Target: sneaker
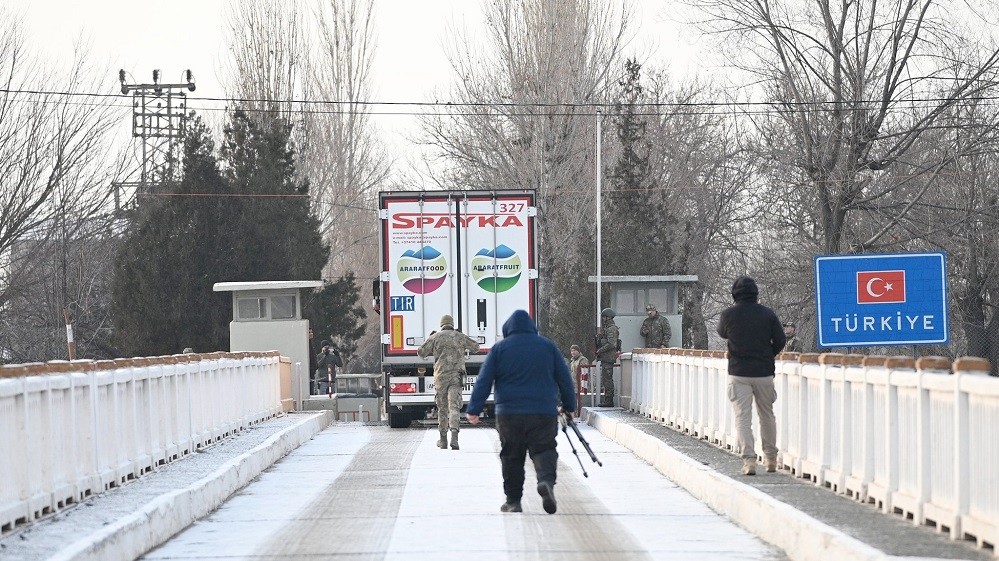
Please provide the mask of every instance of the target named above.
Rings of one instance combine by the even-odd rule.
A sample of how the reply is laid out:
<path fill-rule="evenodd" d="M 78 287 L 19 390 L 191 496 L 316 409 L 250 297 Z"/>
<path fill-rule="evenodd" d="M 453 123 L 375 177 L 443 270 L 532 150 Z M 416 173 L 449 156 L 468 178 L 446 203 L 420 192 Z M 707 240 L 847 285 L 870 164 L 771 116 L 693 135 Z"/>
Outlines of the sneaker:
<path fill-rule="evenodd" d="M 501 512 L 522 512 L 522 507 L 520 501 L 516 502 L 506 501 L 500 508 Z"/>
<path fill-rule="evenodd" d="M 548 482 L 538 482 L 537 490 L 542 499 L 543 508 L 547 514 L 555 514 L 557 507 L 552 484 Z"/>
<path fill-rule="evenodd" d="M 776 457 L 772 458 L 767 458 L 765 462 L 766 467 L 766 471 L 770 473 L 776 472 L 777 468 L 777 461 Z"/>
<path fill-rule="evenodd" d="M 755 458 L 744 458 L 744 464 L 741 471 L 743 475 L 756 475 L 757 462 Z"/>

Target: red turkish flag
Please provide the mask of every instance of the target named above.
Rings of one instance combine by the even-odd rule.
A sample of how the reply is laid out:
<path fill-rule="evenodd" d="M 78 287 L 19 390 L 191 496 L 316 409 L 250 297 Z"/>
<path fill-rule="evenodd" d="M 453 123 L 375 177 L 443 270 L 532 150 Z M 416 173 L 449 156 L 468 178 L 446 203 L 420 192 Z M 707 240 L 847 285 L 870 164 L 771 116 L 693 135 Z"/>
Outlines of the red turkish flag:
<path fill-rule="evenodd" d="M 857 273 L 857 303 L 902 303 L 906 302 L 905 279 L 905 270 L 894 270 L 892 271 L 866 271 Z"/>

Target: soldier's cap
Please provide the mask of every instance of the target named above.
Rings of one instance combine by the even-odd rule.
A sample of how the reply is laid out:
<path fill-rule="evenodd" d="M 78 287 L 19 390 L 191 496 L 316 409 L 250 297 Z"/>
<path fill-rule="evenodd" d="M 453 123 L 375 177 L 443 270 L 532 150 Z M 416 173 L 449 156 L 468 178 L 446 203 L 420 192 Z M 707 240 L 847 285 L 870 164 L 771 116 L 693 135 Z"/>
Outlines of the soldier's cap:
<path fill-rule="evenodd" d="M 440 324 L 441 327 L 454 327 L 454 321 L 451 315 L 446 314 L 441 317 Z"/>
<path fill-rule="evenodd" d="M 796 327 L 795 323 L 793 322 L 788 321 L 781 324 L 785 327 L 792 327 L 792 328 Z"/>
<path fill-rule="evenodd" d="M 323 340 L 321 343 L 321 347 L 324 346 L 331 346 L 331 342 L 328 340 Z"/>
<path fill-rule="evenodd" d="M 646 309 L 647 313 L 649 311 L 657 311 L 657 307 L 656 306 L 652 304 L 648 304 L 645 309 Z"/>
<path fill-rule="evenodd" d="M 570 350 L 575 350 L 580 351 L 580 346 L 576 344 L 572 344 L 574 345 L 571 345 Z"/>
<path fill-rule="evenodd" d="M 615 318 L 615 311 L 611 308 L 606 308 L 602 310 L 601 315 L 603 317 Z"/>

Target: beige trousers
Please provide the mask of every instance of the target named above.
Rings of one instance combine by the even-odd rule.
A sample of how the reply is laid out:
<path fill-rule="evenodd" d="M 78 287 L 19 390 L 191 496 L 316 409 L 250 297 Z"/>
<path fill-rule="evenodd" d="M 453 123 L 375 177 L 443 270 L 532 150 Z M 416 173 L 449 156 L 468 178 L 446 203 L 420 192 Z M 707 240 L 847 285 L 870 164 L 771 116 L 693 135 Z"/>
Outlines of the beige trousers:
<path fill-rule="evenodd" d="M 758 458 L 754 447 L 755 441 L 752 428 L 752 406 L 755 401 L 760 423 L 762 446 L 766 458 L 776 459 L 778 451 L 776 443 L 776 423 L 773 408 L 777 395 L 773 376 L 757 377 L 730 376 L 728 383 L 728 397 L 733 405 L 736 428 L 740 453 L 743 458 Z"/>

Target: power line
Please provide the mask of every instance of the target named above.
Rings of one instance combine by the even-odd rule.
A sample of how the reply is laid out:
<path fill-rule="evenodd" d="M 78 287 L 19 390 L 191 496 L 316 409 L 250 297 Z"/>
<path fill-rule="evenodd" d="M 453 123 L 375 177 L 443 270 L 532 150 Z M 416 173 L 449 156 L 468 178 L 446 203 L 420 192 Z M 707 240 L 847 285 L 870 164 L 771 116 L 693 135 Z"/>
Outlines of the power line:
<path fill-rule="evenodd" d="M 684 101 L 627 103 L 605 102 L 489 102 L 435 101 L 348 101 L 313 99 L 228 98 L 227 97 L 187 97 L 189 108 L 191 102 L 240 105 L 241 109 L 256 112 L 283 112 L 289 109 L 244 107 L 246 103 L 298 107 L 292 112 L 308 114 L 352 114 L 362 112 L 353 108 L 361 107 L 368 108 L 363 113 L 371 115 L 402 116 L 478 116 L 482 114 L 470 109 L 561 109 L 567 112 L 504 112 L 504 116 L 571 116 L 580 114 L 576 110 L 590 110 L 612 115 L 619 114 L 623 108 L 640 108 L 686 110 L 695 109 L 700 111 L 685 111 L 683 115 L 722 115 L 730 113 L 763 115 L 772 113 L 776 109 L 802 107 L 829 107 L 846 106 L 850 109 L 861 110 L 867 105 L 880 106 L 881 100 L 820 100 L 795 102 L 787 101 Z M 55 90 L 0 88 L 0 94 L 122 100 L 122 94 L 82 92 Z M 898 99 L 893 103 L 942 103 L 955 100 L 947 97 L 930 96 L 921 98 Z M 999 102 L 999 95 L 960 98 L 955 104 L 964 105 L 979 102 Z M 399 111 L 395 110 L 378 110 L 379 107 L 393 108 L 400 107 L 424 108 L 420 110 Z M 226 111 L 226 107 L 201 106 L 193 108 L 209 111 Z M 663 116 L 662 110 L 645 113 L 636 111 L 631 114 L 649 116 Z M 311 106 L 346 108 L 332 110 L 307 107 Z M 115 103 L 117 107 L 132 107 L 132 103 Z"/>

